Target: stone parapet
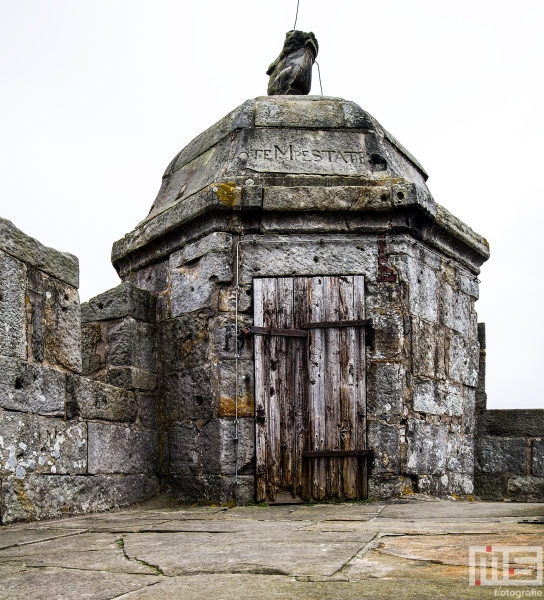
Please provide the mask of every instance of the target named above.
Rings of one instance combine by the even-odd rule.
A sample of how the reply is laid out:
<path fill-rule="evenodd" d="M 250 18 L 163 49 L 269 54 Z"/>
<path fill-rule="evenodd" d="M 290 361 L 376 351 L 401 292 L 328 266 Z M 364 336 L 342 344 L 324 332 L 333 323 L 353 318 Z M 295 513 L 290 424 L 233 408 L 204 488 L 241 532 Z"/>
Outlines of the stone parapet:
<path fill-rule="evenodd" d="M 113 508 L 149 498 L 157 492 L 158 425 L 156 399 L 152 392 L 156 387 L 158 370 L 155 336 L 155 296 L 128 283 L 102 295 L 93 306 L 86 305 L 85 310 L 95 321 L 84 323 L 82 362 L 81 312 L 77 290 L 77 258 L 44 247 L 18 230 L 10 222 L 0 219 L 0 329 L 3 333 L 0 339 L 0 523 L 48 518 Z M 99 370 L 104 382 L 81 376 L 82 364 L 84 373 Z M 102 354 L 101 336 L 104 332 L 107 347 Z"/>
<path fill-rule="evenodd" d="M 125 317 L 129 317 L 149 323 L 155 323 L 156 299 L 154 295 L 128 282 L 124 282 L 112 289 L 92 298 L 81 306 L 81 317 L 82 323 L 89 323 L 99 321 L 120 319 Z"/>
<path fill-rule="evenodd" d="M 475 486 L 477 495 L 487 500 L 507 500 L 527 502 L 543 501 L 544 497 L 544 409 L 512 410 L 486 410 L 479 416 L 479 435 L 476 441 Z"/>
<path fill-rule="evenodd" d="M 79 287 L 79 264 L 76 256 L 47 247 L 43 245 L 35 239 L 25 234 L 10 221 L 0 217 L 0 250 L 11 256 L 22 263 L 40 270 L 57 279 L 75 288 Z"/>

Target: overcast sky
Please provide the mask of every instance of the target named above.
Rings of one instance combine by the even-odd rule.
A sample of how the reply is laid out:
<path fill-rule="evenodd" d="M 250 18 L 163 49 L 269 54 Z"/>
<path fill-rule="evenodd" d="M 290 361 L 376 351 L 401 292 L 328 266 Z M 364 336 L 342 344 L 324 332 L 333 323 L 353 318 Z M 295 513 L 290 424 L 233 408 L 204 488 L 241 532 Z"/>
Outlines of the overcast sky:
<path fill-rule="evenodd" d="M 45 244 L 77 255 L 81 263 L 81 301 L 119 284 L 109 258 L 112 244 L 146 216 L 159 188 L 162 174 L 173 156 L 195 136 L 245 100 L 267 93 L 266 69 L 280 52 L 286 31 L 293 28 L 297 0 L 244 0 L 193 2 L 158 0 L 0 0 L 0 215 Z M 544 390 L 541 243 L 544 220 L 542 174 L 544 128 L 541 115 L 543 105 L 543 3 L 533 0 L 507 2 L 500 0 L 382 0 L 378 2 L 301 0 L 297 29 L 315 32 L 320 44 L 319 60 L 325 94 L 355 101 L 372 114 L 416 156 L 430 174 L 428 185 L 436 200 L 490 241 L 492 258 L 482 269 L 478 320 L 487 322 L 489 407 L 514 408 L 544 407 Z M 312 93 L 320 93 L 315 77 Z"/>

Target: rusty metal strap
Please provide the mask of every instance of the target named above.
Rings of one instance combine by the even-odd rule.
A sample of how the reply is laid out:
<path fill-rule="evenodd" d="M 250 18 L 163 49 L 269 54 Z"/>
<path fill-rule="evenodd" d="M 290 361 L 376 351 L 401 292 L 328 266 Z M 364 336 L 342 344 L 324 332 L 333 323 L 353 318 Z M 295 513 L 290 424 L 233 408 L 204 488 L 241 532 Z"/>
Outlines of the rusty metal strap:
<path fill-rule="evenodd" d="M 248 334 L 268 335 L 275 336 L 297 337 L 308 338 L 308 332 L 304 330 L 300 329 L 293 329 L 271 328 L 252 326 L 248 327 L 242 328 L 243 333 Z"/>
<path fill-rule="evenodd" d="M 339 457 L 362 456 L 373 456 L 373 449 L 367 449 L 365 450 L 332 450 L 310 451 L 302 451 L 302 458 L 332 457 Z"/>
<path fill-rule="evenodd" d="M 303 329 L 330 328 L 347 327 L 372 327 L 372 319 L 365 319 L 361 320 L 353 320 L 333 321 L 329 321 L 310 323 L 305 323 L 301 325 L 302 330 Z"/>
<path fill-rule="evenodd" d="M 252 326 L 241 328 L 241 331 L 246 335 L 251 334 L 276 336 L 308 338 L 308 329 L 348 327 L 366 327 L 366 346 L 372 346 L 374 337 L 374 328 L 372 319 L 366 319 L 364 320 L 338 321 L 332 321 L 313 323 L 306 323 L 301 325 L 301 329 L 288 329 Z"/>

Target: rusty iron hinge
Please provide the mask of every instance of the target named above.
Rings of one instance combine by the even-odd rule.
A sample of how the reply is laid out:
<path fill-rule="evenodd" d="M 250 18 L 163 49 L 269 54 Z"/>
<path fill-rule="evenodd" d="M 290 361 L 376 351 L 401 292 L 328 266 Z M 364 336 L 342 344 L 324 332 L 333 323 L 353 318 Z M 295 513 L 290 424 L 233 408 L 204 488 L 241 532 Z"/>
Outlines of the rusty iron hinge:
<path fill-rule="evenodd" d="M 242 332 L 247 335 L 252 334 L 275 336 L 295 337 L 308 338 L 308 329 L 348 327 L 365 327 L 366 331 L 365 342 L 367 346 L 372 346 L 374 342 L 374 328 L 372 319 L 365 319 L 363 320 L 329 321 L 313 323 L 305 323 L 301 325 L 301 329 L 286 329 L 280 328 L 252 326 L 241 328 Z"/>

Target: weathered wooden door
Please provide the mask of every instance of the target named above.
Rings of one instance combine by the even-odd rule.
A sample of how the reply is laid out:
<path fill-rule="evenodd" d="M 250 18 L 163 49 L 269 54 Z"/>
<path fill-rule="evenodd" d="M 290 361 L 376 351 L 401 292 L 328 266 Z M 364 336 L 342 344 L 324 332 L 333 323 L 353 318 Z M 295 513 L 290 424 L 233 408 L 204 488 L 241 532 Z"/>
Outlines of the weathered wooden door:
<path fill-rule="evenodd" d="M 366 457 L 359 456 L 366 446 L 365 359 L 365 327 L 347 326 L 346 321 L 364 320 L 364 279 L 361 275 L 340 277 L 303 277 L 254 279 L 256 438 L 257 500 L 273 502 L 287 492 L 306 501 L 317 501 L 332 498 L 352 499 L 366 497 Z"/>

